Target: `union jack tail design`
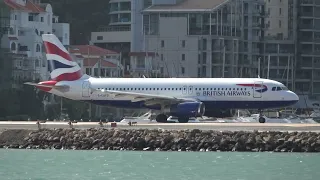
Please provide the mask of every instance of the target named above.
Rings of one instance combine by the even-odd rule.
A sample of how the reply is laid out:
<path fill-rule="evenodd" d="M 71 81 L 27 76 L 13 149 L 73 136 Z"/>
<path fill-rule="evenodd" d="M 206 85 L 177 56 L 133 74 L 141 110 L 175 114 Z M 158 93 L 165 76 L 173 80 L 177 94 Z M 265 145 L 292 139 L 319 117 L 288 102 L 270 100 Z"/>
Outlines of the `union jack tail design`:
<path fill-rule="evenodd" d="M 50 73 L 51 79 L 58 82 L 61 81 L 72 81 L 80 79 L 83 75 L 81 69 L 77 63 L 73 61 L 69 53 L 62 44 L 57 37 L 53 34 L 43 34 L 42 37 L 46 51 L 46 56 L 48 63 L 48 69 Z"/>

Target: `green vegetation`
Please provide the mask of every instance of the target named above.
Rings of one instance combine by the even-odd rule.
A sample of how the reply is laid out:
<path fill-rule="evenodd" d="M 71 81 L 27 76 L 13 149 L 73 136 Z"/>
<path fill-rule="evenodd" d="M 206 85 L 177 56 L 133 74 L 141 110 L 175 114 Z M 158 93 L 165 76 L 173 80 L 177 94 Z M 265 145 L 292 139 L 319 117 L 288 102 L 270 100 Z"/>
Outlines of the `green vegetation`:
<path fill-rule="evenodd" d="M 107 26 L 109 21 L 108 16 L 108 12 L 109 0 L 75 0 L 42 0 L 42 3 L 47 3 L 51 4 L 53 9 L 53 13 L 59 17 L 60 22 L 70 23 L 70 44 L 76 45 L 83 44 L 87 44 L 90 39 L 90 33 L 97 30 L 100 26 Z"/>

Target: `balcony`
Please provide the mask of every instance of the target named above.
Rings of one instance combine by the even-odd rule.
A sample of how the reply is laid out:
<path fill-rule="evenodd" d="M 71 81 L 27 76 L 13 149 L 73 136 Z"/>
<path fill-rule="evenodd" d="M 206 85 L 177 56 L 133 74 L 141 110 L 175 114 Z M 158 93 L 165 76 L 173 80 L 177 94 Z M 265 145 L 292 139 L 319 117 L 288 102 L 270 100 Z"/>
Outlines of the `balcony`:
<path fill-rule="evenodd" d="M 313 1 L 315 0 L 301 0 L 301 5 L 304 5 L 311 6 L 315 3 Z M 317 3 L 317 0 L 316 1 Z"/>
<path fill-rule="evenodd" d="M 314 24 L 300 24 L 299 27 L 301 29 L 312 30 L 314 28 L 313 25 Z"/>
<path fill-rule="evenodd" d="M 20 46 L 18 49 L 17 53 L 20 54 L 25 55 L 29 57 L 31 55 L 31 51 L 29 50 L 28 46 Z"/>
<path fill-rule="evenodd" d="M 312 18 L 314 16 L 313 13 L 314 12 L 301 12 L 301 15 L 300 15 L 303 19 L 303 17 Z"/>
<path fill-rule="evenodd" d="M 112 15 L 110 19 L 110 25 L 117 25 L 126 24 L 130 24 L 131 22 L 131 14 L 120 14 L 120 18 L 118 15 Z"/>
<path fill-rule="evenodd" d="M 301 39 L 301 42 L 312 42 L 313 40 L 312 36 L 302 36 L 298 37 Z"/>
<path fill-rule="evenodd" d="M 127 31 L 131 31 L 131 26 L 109 26 L 105 27 L 100 27 L 98 28 L 98 32 L 120 32 Z"/>
<path fill-rule="evenodd" d="M 121 13 L 126 13 L 131 12 L 131 3 L 129 2 L 120 2 L 118 3 L 111 3 L 110 6 L 110 14 Z"/>

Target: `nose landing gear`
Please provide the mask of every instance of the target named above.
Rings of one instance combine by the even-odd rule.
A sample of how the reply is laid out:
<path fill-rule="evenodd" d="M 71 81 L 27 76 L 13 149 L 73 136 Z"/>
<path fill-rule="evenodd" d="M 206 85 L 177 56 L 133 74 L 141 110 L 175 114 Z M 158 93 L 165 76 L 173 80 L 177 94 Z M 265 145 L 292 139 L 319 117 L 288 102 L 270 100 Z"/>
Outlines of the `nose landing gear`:
<path fill-rule="evenodd" d="M 265 121 L 266 121 L 264 117 L 259 117 L 259 123 L 265 123 Z"/>
<path fill-rule="evenodd" d="M 262 110 L 259 110 L 259 120 L 258 118 L 259 123 L 265 123 L 266 121 L 266 120 L 263 116 Z"/>

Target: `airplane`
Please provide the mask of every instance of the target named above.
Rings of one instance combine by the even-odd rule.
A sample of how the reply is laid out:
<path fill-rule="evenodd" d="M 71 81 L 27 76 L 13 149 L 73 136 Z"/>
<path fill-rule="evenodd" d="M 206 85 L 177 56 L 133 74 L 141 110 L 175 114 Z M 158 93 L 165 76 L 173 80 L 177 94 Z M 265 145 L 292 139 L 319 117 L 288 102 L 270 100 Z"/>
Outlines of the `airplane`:
<path fill-rule="evenodd" d="M 290 106 L 299 101 L 299 97 L 285 86 L 281 83 L 273 80 L 260 78 L 96 78 L 82 73 L 81 69 L 77 63 L 73 61 L 69 53 L 54 34 L 43 34 L 42 37 L 46 51 L 46 56 L 51 78 L 50 80 L 37 83 L 24 83 L 36 87 L 43 91 L 74 100 L 83 101 L 98 105 L 125 108 L 146 108 L 152 110 L 159 110 L 160 112 L 156 117 L 156 121 L 164 123 L 167 122 L 168 115 L 177 117 L 180 123 L 187 123 L 190 118 L 194 118 L 205 116 L 210 117 L 214 117 L 222 115 L 229 109 L 258 109 L 260 114 L 259 119 L 259 123 L 265 123 L 265 119 L 261 113 L 265 109 L 280 108 Z"/>

